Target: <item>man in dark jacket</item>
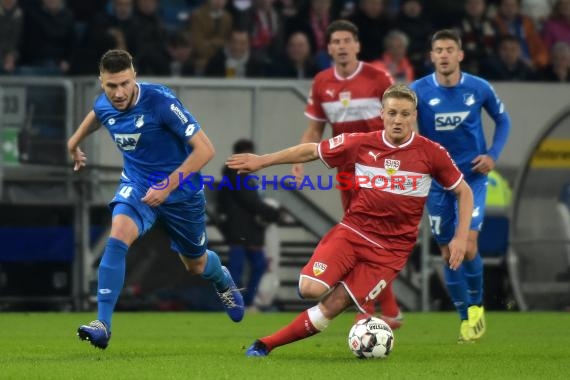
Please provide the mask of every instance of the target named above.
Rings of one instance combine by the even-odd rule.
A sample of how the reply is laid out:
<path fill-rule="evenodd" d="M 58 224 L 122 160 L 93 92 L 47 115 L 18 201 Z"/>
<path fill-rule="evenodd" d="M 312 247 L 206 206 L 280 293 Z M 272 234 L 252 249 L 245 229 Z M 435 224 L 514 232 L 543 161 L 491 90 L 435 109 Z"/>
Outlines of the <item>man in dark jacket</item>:
<path fill-rule="evenodd" d="M 230 38 L 226 46 L 218 51 L 208 62 L 205 69 L 204 76 L 209 77 L 242 78 L 264 77 L 264 63 L 260 60 L 251 52 L 249 39 L 250 37 L 247 31 L 237 30 L 231 32 Z"/>
<path fill-rule="evenodd" d="M 250 274 L 244 297 L 244 302 L 246 307 L 252 306 L 262 277 L 267 267 L 267 263 L 264 250 L 265 238 L 265 230 L 268 224 L 275 221 L 279 218 L 279 210 L 275 207 L 268 204 L 261 198 L 257 190 L 250 190 L 257 187 L 254 179 L 246 176 L 238 175 L 236 170 L 224 167 L 223 172 L 224 180 L 232 185 L 222 186 L 218 195 L 218 208 L 221 219 L 221 230 L 226 242 L 230 246 L 229 257 L 229 270 L 238 287 L 242 287 L 241 280 L 246 257 L 250 266 Z M 251 140 L 241 139 L 234 143 L 233 150 L 234 154 L 239 153 L 254 153 L 254 145 Z"/>

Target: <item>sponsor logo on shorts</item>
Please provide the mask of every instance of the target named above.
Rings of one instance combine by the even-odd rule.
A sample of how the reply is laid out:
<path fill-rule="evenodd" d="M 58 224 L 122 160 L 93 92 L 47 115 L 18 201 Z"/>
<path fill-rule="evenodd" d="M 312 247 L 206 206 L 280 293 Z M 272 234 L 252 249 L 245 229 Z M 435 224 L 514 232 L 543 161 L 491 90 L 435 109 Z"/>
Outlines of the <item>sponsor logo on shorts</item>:
<path fill-rule="evenodd" d="M 313 265 L 313 272 L 315 276 L 318 276 L 325 272 L 327 266 L 328 265 L 320 262 L 315 262 Z"/>

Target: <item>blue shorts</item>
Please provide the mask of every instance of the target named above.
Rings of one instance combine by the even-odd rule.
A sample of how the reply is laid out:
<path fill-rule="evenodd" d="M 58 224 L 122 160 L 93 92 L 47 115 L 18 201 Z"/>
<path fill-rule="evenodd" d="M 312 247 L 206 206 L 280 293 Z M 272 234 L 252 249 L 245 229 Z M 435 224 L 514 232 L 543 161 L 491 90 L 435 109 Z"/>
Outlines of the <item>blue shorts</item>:
<path fill-rule="evenodd" d="M 137 226 L 139 231 L 139 237 L 148 231 L 158 220 L 162 222 L 171 240 L 171 248 L 178 253 L 191 258 L 198 258 L 205 253 L 208 242 L 205 226 L 206 217 L 205 210 L 206 203 L 203 190 L 190 194 L 187 200 L 170 203 L 164 203 L 157 207 L 151 207 L 141 201 L 147 190 L 133 183 L 122 181 L 109 205 L 112 210 L 113 217 L 119 214 L 125 215 L 131 218 Z"/>
<path fill-rule="evenodd" d="M 452 191 L 444 190 L 439 183 L 434 181 L 431 186 L 427 201 L 427 205 L 432 232 L 436 241 L 440 245 L 447 245 L 453 238 L 458 220 L 458 214 L 457 199 L 455 195 Z M 487 176 L 483 175 L 473 175 L 464 179 L 471 188 L 474 196 L 474 206 L 471 223 L 471 230 L 481 231 L 485 212 L 485 205 L 487 189 Z"/>

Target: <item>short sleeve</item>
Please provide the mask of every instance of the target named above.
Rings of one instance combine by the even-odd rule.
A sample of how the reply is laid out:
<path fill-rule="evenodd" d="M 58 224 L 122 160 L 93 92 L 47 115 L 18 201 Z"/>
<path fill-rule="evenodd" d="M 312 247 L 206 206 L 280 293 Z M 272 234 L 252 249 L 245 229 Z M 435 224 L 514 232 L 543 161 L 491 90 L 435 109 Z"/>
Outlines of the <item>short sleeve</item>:
<path fill-rule="evenodd" d="M 358 140 L 357 136 L 362 134 L 351 133 L 353 134 L 344 133 L 333 137 L 327 140 L 323 140 L 318 146 L 319 157 L 327 167 L 331 168 L 343 166 L 352 162 L 353 162 L 358 148 Z"/>
<path fill-rule="evenodd" d="M 176 97 L 164 97 L 161 103 L 160 112 L 161 120 L 168 129 L 185 141 L 189 141 L 201 128 L 200 124 L 196 120 L 193 116 Z"/>
<path fill-rule="evenodd" d="M 458 186 L 463 178 L 463 175 L 457 167 L 447 150 L 439 144 L 433 143 L 430 148 L 430 156 L 429 158 L 432 165 L 432 176 L 447 190 L 451 190 Z"/>
<path fill-rule="evenodd" d="M 314 81 L 307 100 L 307 104 L 305 110 L 305 114 L 308 118 L 319 121 L 327 121 L 327 118 L 322 107 L 322 100 L 320 96 L 320 82 L 317 77 Z"/>

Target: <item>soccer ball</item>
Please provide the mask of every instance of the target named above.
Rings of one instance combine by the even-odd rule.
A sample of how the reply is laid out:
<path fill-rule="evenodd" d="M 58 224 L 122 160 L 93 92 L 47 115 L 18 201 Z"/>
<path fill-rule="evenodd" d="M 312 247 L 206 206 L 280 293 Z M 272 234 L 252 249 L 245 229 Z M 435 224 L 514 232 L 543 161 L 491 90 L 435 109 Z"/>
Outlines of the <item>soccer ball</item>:
<path fill-rule="evenodd" d="M 348 346 L 355 356 L 363 359 L 368 358 L 384 358 L 388 356 L 393 349 L 394 341 L 393 332 L 386 322 L 379 318 L 374 317 L 358 320 L 352 327 L 348 335 Z"/>

